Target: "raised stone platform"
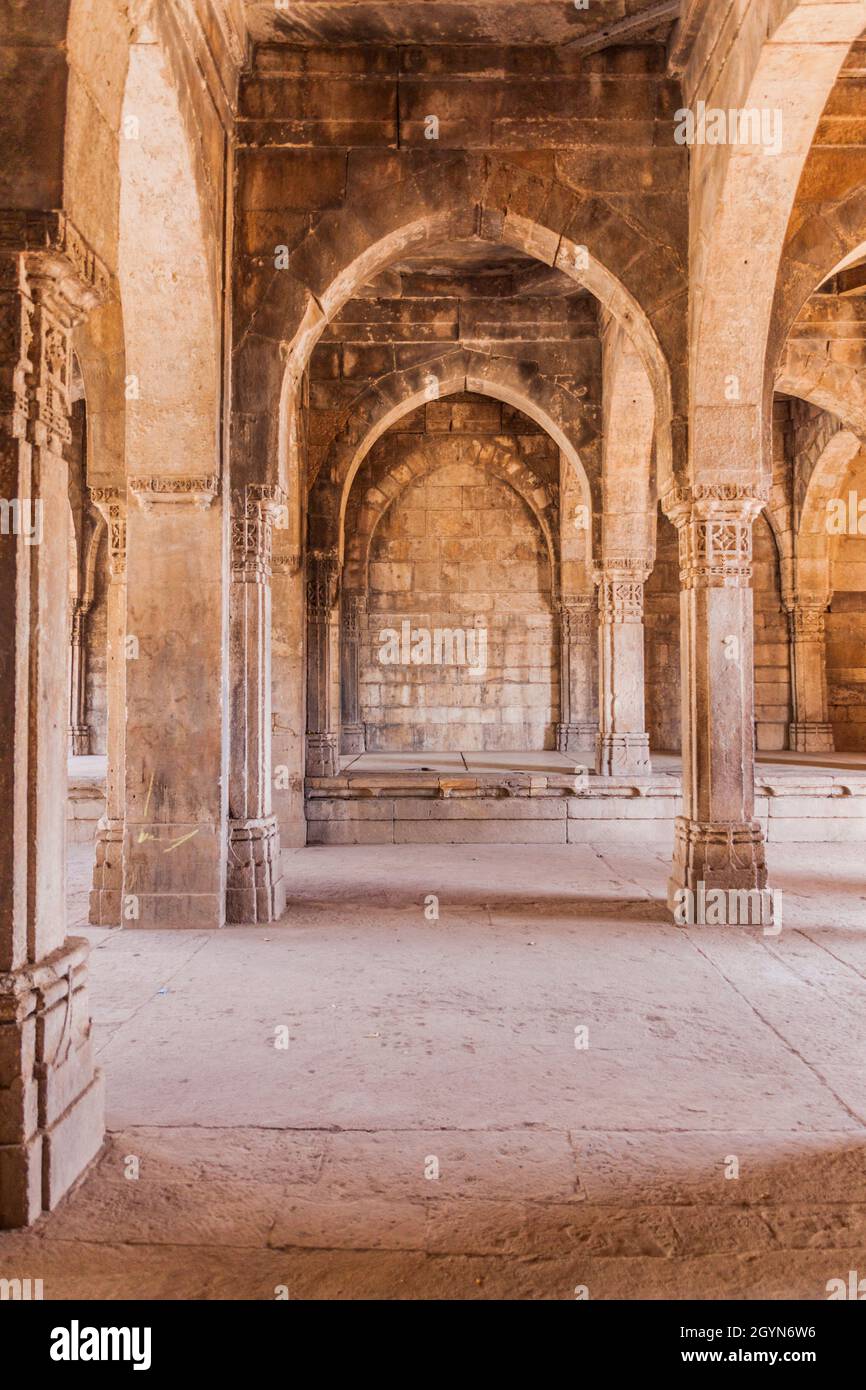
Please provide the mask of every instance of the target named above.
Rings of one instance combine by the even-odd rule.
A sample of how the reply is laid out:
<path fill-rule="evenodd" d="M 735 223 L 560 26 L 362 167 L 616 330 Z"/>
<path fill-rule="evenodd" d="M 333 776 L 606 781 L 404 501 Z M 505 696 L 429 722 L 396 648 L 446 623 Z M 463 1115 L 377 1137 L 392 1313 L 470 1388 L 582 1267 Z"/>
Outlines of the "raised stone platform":
<path fill-rule="evenodd" d="M 601 841 L 670 845 L 681 799 L 681 769 L 678 757 L 656 754 L 650 776 L 599 777 L 572 758 L 557 753 L 467 754 L 372 754 L 346 759 L 339 776 L 306 780 L 307 844 L 476 843 L 559 844 Z M 778 754 L 757 763 L 755 813 L 769 842 L 866 842 L 866 757 L 854 754 L 813 758 L 797 754 Z"/>
<path fill-rule="evenodd" d="M 681 763 L 675 755 L 655 754 L 650 776 L 598 776 L 575 758 L 554 752 L 499 754 L 460 752 L 451 754 L 368 754 L 345 759 L 339 777 L 306 779 L 307 844 L 314 845 L 429 843 L 452 844 L 560 844 L 605 841 L 649 844 L 668 849 L 672 843 L 674 818 L 681 809 Z M 774 754 L 757 757 L 755 813 L 769 843 L 866 842 L 866 756 L 859 754 Z M 92 843 L 104 803 L 104 758 L 70 759 L 68 842 Z"/>

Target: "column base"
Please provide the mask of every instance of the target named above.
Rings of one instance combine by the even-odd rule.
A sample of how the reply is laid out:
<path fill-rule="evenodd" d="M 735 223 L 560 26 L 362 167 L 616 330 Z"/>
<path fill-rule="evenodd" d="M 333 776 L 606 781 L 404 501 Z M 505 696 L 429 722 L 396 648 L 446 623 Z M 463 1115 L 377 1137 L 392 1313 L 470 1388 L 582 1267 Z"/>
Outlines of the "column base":
<path fill-rule="evenodd" d="M 307 734 L 306 743 L 306 774 L 312 777 L 336 777 L 339 773 L 338 735 L 330 733 Z"/>
<path fill-rule="evenodd" d="M 561 753 L 587 752 L 595 750 L 598 733 L 598 725 L 596 720 L 581 722 L 558 722 L 556 726 L 556 750 Z"/>
<path fill-rule="evenodd" d="M 792 722 L 789 726 L 789 750 L 800 752 L 835 752 L 833 725 L 829 723 L 807 722 Z"/>
<path fill-rule="evenodd" d="M 596 742 L 596 772 L 600 775 L 618 776 L 647 775 L 651 774 L 651 763 L 648 733 L 626 733 L 598 734 Z"/>
<path fill-rule="evenodd" d="M 104 1133 L 104 1101 L 102 1073 L 95 1067 L 87 993 L 87 942 L 72 937 L 43 961 L 0 976 L 0 1228 L 8 1229 L 32 1224 L 42 1212 L 53 1209 L 100 1151 Z"/>
<path fill-rule="evenodd" d="M 343 755 L 357 755 L 366 752 L 366 728 L 363 723 L 344 724 L 341 729 L 340 750 Z"/>
<path fill-rule="evenodd" d="M 91 748 L 91 732 L 89 726 L 80 726 L 70 729 L 70 743 L 72 756 L 90 756 Z"/>
<path fill-rule="evenodd" d="M 235 924 L 253 924 L 276 921 L 282 916 L 286 906 L 285 885 L 282 877 L 279 830 L 275 816 L 262 819 L 232 822 L 230 826 L 226 902 L 226 921 Z"/>
<path fill-rule="evenodd" d="M 693 895 L 716 890 L 739 892 L 764 892 L 767 887 L 767 873 L 763 833 L 758 823 L 700 823 L 679 815 L 675 822 L 675 838 L 672 870 L 668 885 L 668 906 L 673 913 L 682 905 L 681 891 L 686 890 Z"/>
<path fill-rule="evenodd" d="M 122 919 L 122 899 L 123 821 L 108 821 L 104 816 L 98 824 L 95 845 L 95 858 L 89 908 L 89 921 L 91 925 L 120 926 Z"/>

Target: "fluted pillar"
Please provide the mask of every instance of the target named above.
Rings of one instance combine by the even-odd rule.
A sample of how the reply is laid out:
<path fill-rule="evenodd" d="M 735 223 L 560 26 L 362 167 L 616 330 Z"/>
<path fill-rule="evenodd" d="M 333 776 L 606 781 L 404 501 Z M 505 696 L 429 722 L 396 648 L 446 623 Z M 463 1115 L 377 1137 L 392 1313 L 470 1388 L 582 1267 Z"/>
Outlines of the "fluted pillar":
<path fill-rule="evenodd" d="M 752 552 L 752 525 L 765 500 L 749 484 L 721 483 L 674 489 L 664 500 L 665 510 L 678 529 L 680 545 L 683 757 L 683 813 L 676 821 L 674 859 L 669 888 L 669 906 L 675 907 L 681 889 L 765 889 L 767 876 L 762 832 L 754 816 L 754 710 Z"/>
<path fill-rule="evenodd" d="M 273 526 L 285 504 L 280 488 L 267 485 L 250 485 L 233 500 L 232 533 L 232 580 L 230 592 L 230 724 L 229 843 L 225 918 L 230 922 L 256 923 L 278 920 L 285 908 L 285 891 L 280 860 L 280 839 L 276 817 L 272 814 L 271 743 L 271 563 Z"/>
<path fill-rule="evenodd" d="M 793 715 L 789 731 L 789 746 L 791 750 L 801 752 L 834 752 L 834 736 L 829 714 L 826 666 L 825 614 L 829 599 L 798 595 L 789 597 L 786 604 L 788 614 Z"/>
<path fill-rule="evenodd" d="M 306 768 L 308 776 L 336 776 L 339 771 L 338 711 L 335 710 L 331 628 L 332 616 L 337 597 L 338 577 L 338 561 L 336 552 L 313 550 L 307 554 L 307 715 Z"/>
<path fill-rule="evenodd" d="M 599 728 L 596 749 L 596 772 L 605 775 L 644 775 L 652 771 L 645 715 L 643 593 L 650 566 L 645 557 L 618 557 L 604 559 L 599 576 Z"/>
<path fill-rule="evenodd" d="M 88 999 L 87 942 L 66 935 L 66 802 L 68 739 L 68 466 L 63 452 L 68 443 L 73 326 L 108 292 L 108 275 L 61 213 L 0 213 L 0 493 L 5 507 L 0 540 L 0 790 L 7 820 L 0 841 L 0 1227 L 24 1226 L 55 1206 L 100 1148 L 103 1134 L 103 1089 L 95 1064 Z"/>
<path fill-rule="evenodd" d="M 366 746 L 366 730 L 360 716 L 360 649 L 363 625 L 366 618 L 366 595 L 359 593 L 343 594 L 341 606 L 341 636 L 340 653 L 342 702 L 341 707 L 340 752 L 347 755 L 364 753 Z"/>
<path fill-rule="evenodd" d="M 556 745 L 559 752 L 568 754 L 593 751 L 596 746 L 598 725 L 593 686 L 593 644 L 595 640 L 595 600 L 592 594 L 564 595 L 558 607 L 560 631 L 560 705 L 561 717 L 556 727 Z"/>

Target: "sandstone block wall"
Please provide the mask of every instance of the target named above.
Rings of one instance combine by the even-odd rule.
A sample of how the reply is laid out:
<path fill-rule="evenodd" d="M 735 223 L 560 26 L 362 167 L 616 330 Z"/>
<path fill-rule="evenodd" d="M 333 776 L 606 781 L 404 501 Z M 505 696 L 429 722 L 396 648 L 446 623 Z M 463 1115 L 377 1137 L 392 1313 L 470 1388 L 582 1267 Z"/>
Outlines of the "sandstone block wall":
<path fill-rule="evenodd" d="M 429 403 L 414 422 L 416 429 L 392 431 L 373 449 L 361 488 L 387 464 L 393 467 L 423 450 L 425 474 L 401 493 L 383 515 L 370 543 L 367 623 L 361 646 L 361 709 L 369 750 L 534 749 L 552 748 L 559 705 L 557 628 L 551 608 L 551 559 L 538 523 L 521 497 L 483 464 L 492 439 L 505 459 L 510 451 L 546 461 L 549 471 L 558 467 L 558 453 L 545 434 L 498 435 L 504 410 L 496 401 L 469 399 Z M 475 676 L 467 665 L 383 664 L 381 632 L 400 629 L 405 619 L 416 629 L 483 629 L 486 634 L 486 672 Z"/>
<path fill-rule="evenodd" d="M 837 536 L 831 544 L 831 568 L 833 596 L 826 622 L 828 692 L 831 718 L 837 750 L 866 751 L 866 602 L 866 534 Z M 843 495 L 853 492 L 858 499 L 866 504 L 866 449 L 855 460 L 848 474 Z M 866 531 L 866 513 L 862 524 Z"/>
<path fill-rule="evenodd" d="M 788 727 L 791 717 L 791 686 L 787 618 L 782 602 L 778 553 L 771 529 L 764 514 L 756 519 L 753 531 L 754 638 L 756 745 L 759 751 L 777 751 L 785 749 L 788 743 Z"/>

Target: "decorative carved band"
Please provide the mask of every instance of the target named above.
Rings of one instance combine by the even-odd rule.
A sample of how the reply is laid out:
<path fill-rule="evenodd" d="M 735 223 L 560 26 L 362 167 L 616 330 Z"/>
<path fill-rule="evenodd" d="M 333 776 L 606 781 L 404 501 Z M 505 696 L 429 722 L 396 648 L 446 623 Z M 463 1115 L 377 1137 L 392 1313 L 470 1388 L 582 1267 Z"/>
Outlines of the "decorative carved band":
<path fill-rule="evenodd" d="M 72 603 L 70 634 L 71 645 L 80 646 L 83 640 L 85 627 L 85 621 L 91 607 L 91 602 L 81 600 L 77 600 Z"/>
<path fill-rule="evenodd" d="M 769 501 L 769 487 L 758 484 L 727 482 L 712 484 L 697 484 L 687 487 L 678 486 L 669 490 L 662 500 L 662 507 L 667 516 L 675 519 L 673 514 L 683 508 L 697 507 L 706 513 L 716 507 L 727 508 L 730 504 L 741 505 L 745 508 L 756 508 L 756 513 Z"/>
<path fill-rule="evenodd" d="M 691 520 L 680 527 L 680 579 L 683 588 L 702 587 L 748 587 L 752 574 L 752 519 L 744 520 Z"/>
<path fill-rule="evenodd" d="M 790 639 L 794 642 L 807 642 L 812 641 L 823 642 L 825 638 L 825 606 L 821 607 L 801 604 L 797 604 L 788 610 L 788 619 Z"/>
<path fill-rule="evenodd" d="M 757 486 L 737 483 L 719 483 L 672 489 L 663 500 L 663 508 L 679 530 L 680 550 L 680 580 L 683 588 L 749 587 L 752 575 L 752 530 L 754 520 L 768 499 L 768 493 Z"/>
<path fill-rule="evenodd" d="M 595 577 L 599 587 L 599 600 L 600 618 L 603 623 L 640 623 L 643 619 L 644 583 L 651 570 L 652 561 L 649 556 L 642 554 L 620 556 L 605 556 Z"/>
<path fill-rule="evenodd" d="M 148 477 L 132 477 L 128 479 L 128 488 L 146 511 L 169 508 L 176 510 L 182 508 L 207 509 L 219 492 L 219 478 L 215 475 L 193 476 L 161 475 Z"/>
<path fill-rule="evenodd" d="M 612 576 L 637 577 L 642 583 L 647 579 L 652 570 L 654 561 L 654 555 L 640 554 L 604 555 L 601 564 L 600 573 L 601 577 Z"/>
<path fill-rule="evenodd" d="M 643 612 L 644 582 L 640 580 L 603 576 L 600 587 L 600 614 L 602 623 L 615 623 L 642 622 Z"/>
<path fill-rule="evenodd" d="M 30 256 L 44 257 L 49 264 L 58 257 L 65 263 L 66 274 L 74 276 L 82 291 L 89 291 L 100 301 L 109 298 L 111 280 L 108 269 L 91 249 L 65 213 L 61 211 L 29 211 L 1 209 L 0 214 L 0 251 L 30 253 L 27 264 L 32 267 L 34 263 Z"/>
<path fill-rule="evenodd" d="M 263 582 L 270 578 L 272 569 L 273 528 L 286 516 L 285 493 L 278 485 L 256 484 L 247 486 L 242 494 L 236 491 L 233 495 L 232 538 L 232 569 L 234 578 L 243 582 Z"/>
<path fill-rule="evenodd" d="M 0 373 L 0 415 L 5 417 L 7 433 L 59 455 L 71 437 L 69 418 L 72 396 L 72 330 L 84 314 L 108 294 L 109 274 L 63 214 L 8 211 L 0 211 L 0 355 L 3 369 Z"/>
<path fill-rule="evenodd" d="M 26 299 L 24 303 L 25 325 L 22 344 L 34 370 L 24 380 L 30 384 L 25 407 L 28 420 L 26 435 L 32 442 L 45 445 L 58 452 L 72 439 L 69 419 L 71 407 L 72 329 L 75 319 L 66 313 L 64 305 L 43 294 L 31 283 L 34 294 L 31 310 Z"/>
<path fill-rule="evenodd" d="M 367 600 L 366 595 L 357 593 L 344 594 L 342 612 L 344 639 L 349 643 L 357 643 L 360 638 L 363 621 L 366 611 Z"/>
<path fill-rule="evenodd" d="M 3 392 L 2 411 L 11 417 L 12 435 L 59 453 L 71 438 L 69 419 L 71 406 L 72 332 L 76 317 L 60 297 L 47 293 L 38 277 L 22 278 L 16 288 L 5 292 L 0 301 L 0 351 L 12 369 L 6 376 L 6 388 Z"/>
<path fill-rule="evenodd" d="M 107 527 L 109 544 L 110 571 L 112 578 L 120 578 L 125 574 L 126 564 L 126 499 L 116 487 L 90 487 L 90 498 L 104 519 Z"/>
<path fill-rule="evenodd" d="M 575 643 L 591 641 L 594 635 L 594 613 L 595 601 L 593 595 L 570 595 L 560 600 L 559 613 L 561 628 L 561 638 L 564 643 Z"/>
<path fill-rule="evenodd" d="M 338 557 L 336 551 L 311 550 L 307 557 L 307 605 L 308 617 L 311 622 L 324 622 L 329 621 L 337 596 L 339 569 Z"/>

